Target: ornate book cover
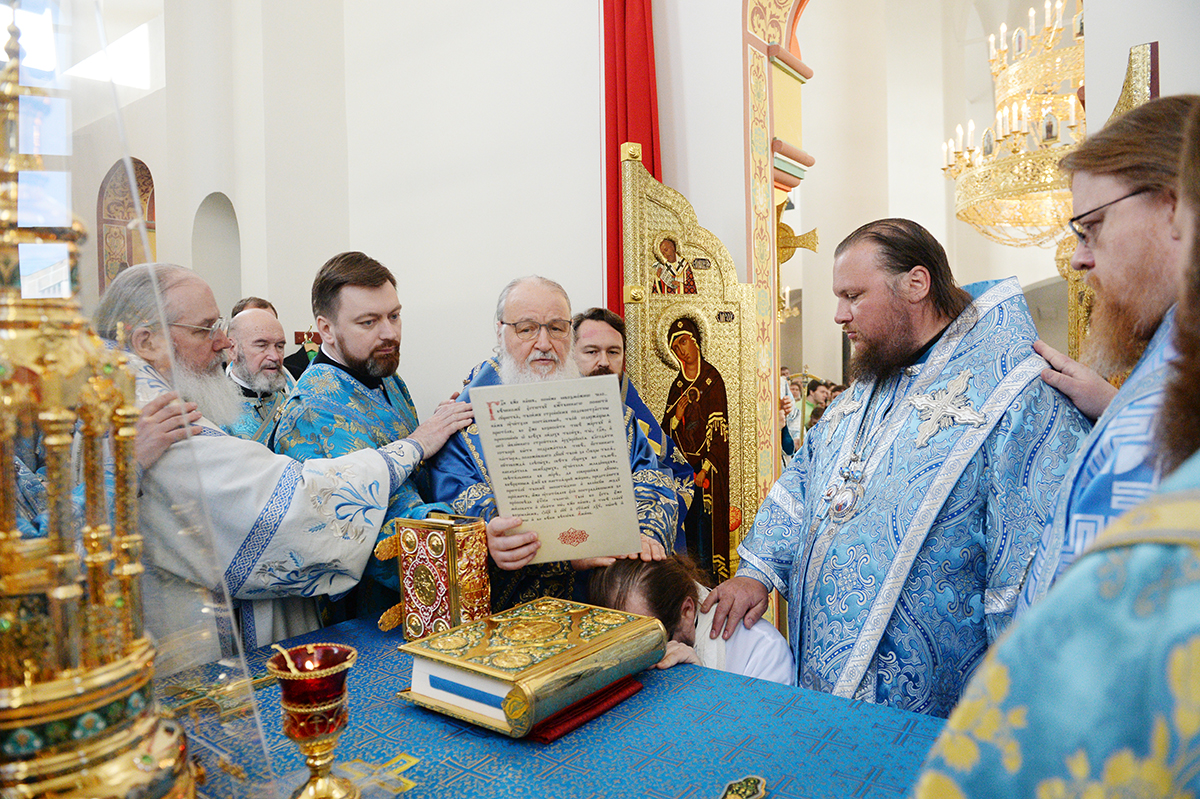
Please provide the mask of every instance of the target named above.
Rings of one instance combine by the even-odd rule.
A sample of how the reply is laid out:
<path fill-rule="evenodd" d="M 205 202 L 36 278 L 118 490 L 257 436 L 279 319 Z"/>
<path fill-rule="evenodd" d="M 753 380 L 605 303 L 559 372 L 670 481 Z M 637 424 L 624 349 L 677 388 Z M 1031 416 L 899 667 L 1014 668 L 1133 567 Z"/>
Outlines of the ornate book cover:
<path fill-rule="evenodd" d="M 486 617 L 490 611 L 490 584 L 487 566 L 487 547 L 485 525 L 480 518 L 432 512 L 425 520 L 398 519 L 388 523 L 394 526 L 395 534 L 377 544 L 376 555 L 379 559 L 397 558 L 403 602 L 382 614 L 379 625 L 382 630 L 393 629 L 402 618 L 405 638 L 411 641 Z"/>
<path fill-rule="evenodd" d="M 659 620 L 558 599 L 542 598 L 500 613 L 399 647 L 413 657 L 412 687 L 399 695 L 410 702 L 516 737 L 524 736 L 534 724 L 617 680 L 653 665 L 665 654 L 666 632 Z"/>

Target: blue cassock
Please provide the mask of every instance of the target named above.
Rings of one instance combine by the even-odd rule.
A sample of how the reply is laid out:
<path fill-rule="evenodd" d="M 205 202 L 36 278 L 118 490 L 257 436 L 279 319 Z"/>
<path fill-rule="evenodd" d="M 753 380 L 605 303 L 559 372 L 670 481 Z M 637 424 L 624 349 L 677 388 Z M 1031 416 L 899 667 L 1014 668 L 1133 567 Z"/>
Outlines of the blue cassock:
<path fill-rule="evenodd" d="M 986 658 L 931 752 L 917 786 L 918 797 L 1175 797 L 1200 795 L 1200 572 L 1200 456 L 1197 452 L 1162 483 L 1160 494 L 1112 523 L 1042 599 L 1019 618 Z"/>
<path fill-rule="evenodd" d="M 476 424 L 472 424 L 452 436 L 431 462 L 431 472 L 434 497 L 451 505 L 456 513 L 490 519 L 498 514 Z M 626 408 L 625 425 L 641 533 L 656 539 L 670 554 L 676 536 L 678 500 L 671 477 L 659 469 L 657 457 L 630 410 Z M 568 561 L 530 565 L 515 571 L 499 570 L 489 561 L 493 613 L 542 596 L 572 597 L 575 573 Z M 468 403 L 471 388 L 500 384 L 496 361 L 490 358 L 473 372 L 473 377 L 457 399 Z"/>
<path fill-rule="evenodd" d="M 918 362 L 883 382 L 858 381 L 827 410 L 759 510 L 749 537 L 738 548 L 741 559 L 738 573 L 780 590 L 788 601 L 788 622 L 801 686 L 932 715 L 947 715 L 987 648 L 1011 617 L 1019 589 L 1053 505 L 1057 489 L 1087 431 L 1087 422 L 1071 403 L 1038 378 L 1047 363 L 1031 350 L 1037 335 L 1016 279 L 966 287 L 976 297 Z"/>
<path fill-rule="evenodd" d="M 686 542 L 684 532 L 684 523 L 695 495 L 694 471 L 671 437 L 664 432 L 656 417 L 645 404 L 627 375 L 621 377 L 621 390 L 623 402 L 632 411 L 638 426 L 646 437 L 658 459 L 660 469 L 671 476 L 678 499 L 678 515 L 675 551 L 686 552 Z"/>
<path fill-rule="evenodd" d="M 420 424 L 405 382 L 397 376 L 385 377 L 380 388 L 371 389 L 343 369 L 318 359 L 305 370 L 280 413 L 271 441 L 274 451 L 302 462 L 314 458 L 333 458 L 363 449 L 373 449 L 406 437 Z M 428 497 L 428 474 L 419 468 L 417 472 L 402 484 L 388 507 L 383 524 L 395 518 L 423 518 L 432 510 L 449 510 L 445 505 L 425 503 L 420 486 Z M 394 590 L 399 591 L 399 578 L 395 561 L 380 562 L 372 553 L 363 576 Z M 379 602 L 368 602 L 366 612 L 386 609 L 392 600 L 382 597 Z"/>
<path fill-rule="evenodd" d="M 1063 484 L 1052 523 L 1047 526 L 1017 608 L 1018 615 L 1044 596 L 1049 588 L 1095 539 L 1102 529 L 1120 515 L 1148 498 L 1157 487 L 1160 477 L 1153 448 L 1153 420 L 1162 403 L 1167 379 L 1171 373 L 1170 363 L 1178 356 L 1173 343 L 1175 330 L 1175 306 L 1166 314 L 1139 361 L 1088 436 Z"/>

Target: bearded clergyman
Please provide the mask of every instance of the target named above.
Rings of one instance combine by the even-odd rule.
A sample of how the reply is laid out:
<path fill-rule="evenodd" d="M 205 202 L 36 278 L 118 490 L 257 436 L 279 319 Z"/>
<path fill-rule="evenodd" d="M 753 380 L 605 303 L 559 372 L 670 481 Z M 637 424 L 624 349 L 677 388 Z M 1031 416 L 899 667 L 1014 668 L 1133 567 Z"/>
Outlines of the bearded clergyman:
<path fill-rule="evenodd" d="M 141 476 L 138 519 L 146 553 L 146 626 L 160 641 L 174 636 L 188 641 L 182 650 L 198 665 L 234 651 L 232 633 L 212 611 L 222 593 L 232 602 L 236 627 L 247 650 L 318 628 L 315 597 L 344 594 L 358 582 L 375 546 L 386 512 L 425 455 L 435 453 L 455 427 L 442 424 L 424 425 L 386 444 L 332 458 L 312 458 L 303 463 L 274 453 L 261 444 L 232 436 L 223 430 L 241 411 L 241 394 L 224 373 L 220 356 L 230 343 L 210 286 L 191 270 L 169 264 L 145 264 L 126 269 L 109 285 L 95 313 L 96 333 L 113 341 L 124 338 L 136 378 L 137 404 L 162 407 L 152 401 L 172 390 L 199 406 L 201 433 L 170 447 Z M 198 509 L 206 508 L 211 521 L 211 539 L 195 532 Z"/>
<path fill-rule="evenodd" d="M 529 565 L 540 546 L 536 530 L 524 528 L 520 518 L 499 516 L 477 427 L 474 423 L 450 438 L 432 463 L 433 496 L 450 504 L 456 512 L 486 519 L 493 613 L 542 596 L 572 598 L 576 572 L 613 563 L 615 558 L 593 558 Z M 527 277 L 512 281 L 500 294 L 495 321 L 499 355 L 479 366 L 457 400 L 466 403 L 474 387 L 567 379 L 581 376 L 571 353 L 572 322 L 570 302 L 562 285 L 542 277 Z M 641 535 L 643 559 L 660 559 L 671 551 L 676 535 L 678 501 L 671 476 L 660 470 L 657 457 L 631 411 L 626 406 L 624 421 Z"/>
<path fill-rule="evenodd" d="M 1174 343 L 1176 302 L 1182 282 L 1182 241 L 1176 221 L 1178 165 L 1186 119 L 1200 99 L 1196 94 L 1157 98 L 1113 120 L 1072 150 L 1059 164 L 1072 178 L 1073 218 L 1068 223 L 1079 241 L 1071 262 L 1095 293 L 1083 355 L 1087 367 L 1040 343 L 1038 348 L 1054 368 L 1044 378 L 1065 392 L 1087 416 L 1097 420 L 1061 489 L 1052 524 L 1046 530 L 1018 606 L 1018 615 L 1034 604 L 1114 519 L 1147 499 L 1158 487 L 1162 469 L 1152 446 L 1155 422 L 1177 352 Z M 1103 379 L 1127 374 L 1119 392 Z"/>
<path fill-rule="evenodd" d="M 778 589 L 788 601 L 788 623 L 800 686 L 931 715 L 947 716 L 985 652 L 1011 619 L 1019 589 L 1043 528 L 1052 513 L 1056 489 L 1089 427 L 1067 398 L 1038 378 L 1047 363 L 1031 349 L 1037 334 L 1016 279 L 958 287 L 942 247 L 922 226 L 905 219 L 886 219 L 866 224 L 843 241 L 835 252 L 832 286 L 838 300 L 836 318 L 853 345 L 853 385 L 830 405 L 760 509 L 748 538 L 739 546 L 740 569 L 707 598 L 701 611 L 716 607 L 712 634 L 729 637 L 738 622 L 753 626 L 765 609 L 770 589 Z"/>
<path fill-rule="evenodd" d="M 232 344 L 233 357 L 225 372 L 242 393 L 242 414 L 225 430 L 233 435 L 265 444 L 274 424 L 275 417 L 295 383 L 283 365 L 286 338 L 282 325 L 271 311 L 260 308 L 251 308 L 239 312 L 230 320 L 228 336 Z"/>
<path fill-rule="evenodd" d="M 397 374 L 401 344 L 401 306 L 393 273 L 378 261 L 361 252 L 353 251 L 332 256 L 318 271 L 312 284 L 311 299 L 315 324 L 322 341 L 320 351 L 298 381 L 279 418 L 270 442 L 276 452 L 300 460 L 335 457 L 409 436 L 421 424 L 405 381 Z M 394 561 L 371 559 L 360 584 L 341 606 L 323 608 L 323 621 L 334 622 L 346 615 L 376 616 L 399 601 L 399 578 Z M 430 510 L 448 510 L 445 506 L 427 504 L 420 491 L 428 493 L 426 475 L 420 469 L 400 486 L 399 495 L 390 502 L 385 522 L 395 518 L 424 518 Z M 426 426 L 450 425 L 453 432 L 471 420 L 470 405 L 443 403 L 426 422 Z"/>

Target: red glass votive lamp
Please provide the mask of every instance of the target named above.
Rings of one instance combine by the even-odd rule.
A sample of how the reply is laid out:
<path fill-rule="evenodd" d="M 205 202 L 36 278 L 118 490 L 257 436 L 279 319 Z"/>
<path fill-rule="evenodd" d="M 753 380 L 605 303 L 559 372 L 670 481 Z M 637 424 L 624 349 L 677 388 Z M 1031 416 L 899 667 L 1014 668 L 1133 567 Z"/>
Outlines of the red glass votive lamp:
<path fill-rule="evenodd" d="M 266 662 L 267 671 L 278 680 L 281 691 L 281 704 L 283 711 L 283 732 L 291 739 L 300 742 L 338 733 L 347 720 L 345 683 L 348 671 L 356 663 L 357 651 L 352 647 L 340 644 L 317 643 L 303 645 L 280 651 Z"/>

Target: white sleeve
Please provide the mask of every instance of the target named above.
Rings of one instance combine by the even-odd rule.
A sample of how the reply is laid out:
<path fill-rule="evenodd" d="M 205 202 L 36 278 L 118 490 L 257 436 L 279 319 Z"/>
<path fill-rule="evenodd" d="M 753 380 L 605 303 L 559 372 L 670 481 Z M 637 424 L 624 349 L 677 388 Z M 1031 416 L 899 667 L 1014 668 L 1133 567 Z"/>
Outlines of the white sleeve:
<path fill-rule="evenodd" d="M 141 525 L 148 553 L 155 564 L 194 584 L 212 588 L 223 580 L 233 598 L 261 599 L 285 596 L 308 596 L 343 593 L 357 583 L 374 546 L 387 506 L 397 463 L 377 450 L 363 450 L 333 459 L 315 459 L 302 463 L 274 453 L 261 444 L 218 433 L 206 427 L 203 434 L 172 446 L 144 475 L 140 508 Z M 212 541 L 191 531 L 206 512 L 212 522 Z"/>
<path fill-rule="evenodd" d="M 768 621 L 760 619 L 750 630 L 739 624 L 731 637 L 726 643 L 726 656 L 725 671 L 793 686 L 797 684 L 797 673 L 791 649 L 787 641 Z"/>

